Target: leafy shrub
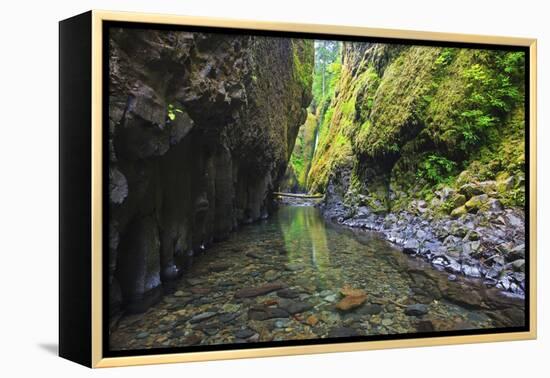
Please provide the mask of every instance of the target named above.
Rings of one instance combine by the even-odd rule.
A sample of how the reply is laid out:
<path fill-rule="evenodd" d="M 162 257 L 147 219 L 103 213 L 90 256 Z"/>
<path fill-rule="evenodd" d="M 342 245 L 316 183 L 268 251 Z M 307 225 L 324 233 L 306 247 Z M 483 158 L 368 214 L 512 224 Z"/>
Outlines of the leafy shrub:
<path fill-rule="evenodd" d="M 429 154 L 426 158 L 420 165 L 417 174 L 418 177 L 423 178 L 435 184 L 443 182 L 447 180 L 451 175 L 454 171 L 456 167 L 456 163 L 442 156 L 435 154 Z"/>

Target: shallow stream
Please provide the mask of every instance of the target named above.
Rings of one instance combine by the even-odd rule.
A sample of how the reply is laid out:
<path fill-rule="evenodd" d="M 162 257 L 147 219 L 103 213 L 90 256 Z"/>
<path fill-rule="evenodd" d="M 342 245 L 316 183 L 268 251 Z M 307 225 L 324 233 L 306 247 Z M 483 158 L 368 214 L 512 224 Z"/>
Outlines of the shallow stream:
<path fill-rule="evenodd" d="M 118 320 L 110 336 L 112 350 L 307 339 L 364 335 L 395 334 L 524 326 L 524 300 L 506 296 L 496 289 L 488 289 L 480 282 L 439 272 L 426 262 L 408 256 L 375 233 L 349 230 L 326 222 L 317 208 L 309 206 L 283 206 L 269 219 L 240 228 L 226 241 L 215 244 L 195 260 L 173 293 L 169 294 L 143 314 L 125 316 Z"/>

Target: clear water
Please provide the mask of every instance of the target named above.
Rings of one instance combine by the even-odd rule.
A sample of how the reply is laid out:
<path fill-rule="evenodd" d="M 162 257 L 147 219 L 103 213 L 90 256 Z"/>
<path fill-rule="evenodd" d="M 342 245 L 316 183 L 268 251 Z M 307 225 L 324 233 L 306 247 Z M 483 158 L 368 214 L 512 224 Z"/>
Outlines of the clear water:
<path fill-rule="evenodd" d="M 524 326 L 524 300 L 505 296 L 497 290 L 486 288 L 481 282 L 460 277 L 449 277 L 447 273 L 438 271 L 425 262 L 408 256 L 374 233 L 345 229 L 326 222 L 315 207 L 301 206 L 283 206 L 270 219 L 243 227 L 231 235 L 229 240 L 215 244 L 195 260 L 173 294 L 166 295 L 163 300 L 143 314 L 122 317 L 113 325 L 110 340 L 112 350 L 179 346 L 308 339 L 361 335 L 397 334 Z M 356 288 L 366 295 L 366 301 L 355 309 L 343 311 L 336 306 L 343 297 L 339 290 L 344 287 Z M 262 295 L 240 298 L 239 290 L 270 286 L 286 286 L 289 290 L 275 290 Z M 289 308 L 299 309 L 301 305 L 304 310 L 288 315 Z M 411 305 L 420 306 L 420 312 L 411 312 Z"/>

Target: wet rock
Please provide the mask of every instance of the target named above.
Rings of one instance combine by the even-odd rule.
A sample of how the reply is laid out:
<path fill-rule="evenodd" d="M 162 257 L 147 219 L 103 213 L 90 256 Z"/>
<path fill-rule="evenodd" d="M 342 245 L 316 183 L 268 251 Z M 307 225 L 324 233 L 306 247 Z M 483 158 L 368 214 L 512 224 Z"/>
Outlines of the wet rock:
<path fill-rule="evenodd" d="M 331 329 L 328 334 L 328 337 L 331 338 L 350 337 L 359 336 L 359 335 L 358 331 L 352 328 L 344 327 L 337 327 Z"/>
<path fill-rule="evenodd" d="M 428 306 L 424 304 L 412 304 L 414 305 L 410 305 L 405 308 L 405 314 L 409 316 L 420 316 L 424 315 L 428 313 Z"/>
<path fill-rule="evenodd" d="M 297 291 L 287 288 L 288 289 L 284 289 L 277 291 L 277 296 L 284 298 L 292 299 L 297 298 L 299 297 L 299 293 Z"/>
<path fill-rule="evenodd" d="M 192 287 L 191 289 L 190 287 L 190 292 L 197 295 L 205 295 L 210 293 L 211 291 L 211 289 L 210 288 L 200 287 Z"/>
<path fill-rule="evenodd" d="M 469 183 L 460 187 L 459 192 L 459 193 L 464 195 L 468 198 L 470 198 L 474 196 L 481 195 L 483 194 L 483 190 L 480 186 L 473 183 Z"/>
<path fill-rule="evenodd" d="M 520 244 L 508 251 L 506 251 L 506 256 L 505 256 L 507 261 L 513 261 L 519 259 L 524 259 L 525 257 L 525 244 Z"/>
<path fill-rule="evenodd" d="M 508 222 L 510 225 L 510 226 L 519 228 L 524 226 L 524 221 L 523 223 L 522 219 L 515 215 L 510 213 L 510 214 L 507 215 Z"/>
<path fill-rule="evenodd" d="M 449 283 L 447 288 L 442 288 L 442 293 L 444 298 L 459 305 L 469 309 L 478 309 L 486 307 L 483 303 L 484 299 L 479 291 L 465 290 L 465 288 L 455 283 Z"/>
<path fill-rule="evenodd" d="M 287 327 L 290 323 L 291 322 L 287 319 L 277 319 L 273 324 L 275 328 L 283 328 Z"/>
<path fill-rule="evenodd" d="M 264 277 L 267 281 L 273 281 L 279 278 L 280 276 L 279 272 L 278 272 L 274 270 L 267 270 L 269 271 L 265 272 Z"/>
<path fill-rule="evenodd" d="M 257 259 L 261 259 L 263 256 L 260 254 L 256 252 L 248 252 L 244 255 L 250 258 Z"/>
<path fill-rule="evenodd" d="M 304 265 L 303 264 L 295 263 L 287 263 L 289 264 L 285 264 L 285 270 L 295 272 L 300 271 L 304 269 Z"/>
<path fill-rule="evenodd" d="M 188 285 L 195 286 L 200 285 L 205 283 L 206 281 L 206 280 L 198 278 L 188 278 L 186 281 L 190 284 Z"/>
<path fill-rule="evenodd" d="M 233 312 L 237 312 L 240 308 L 241 307 L 239 304 L 231 303 L 225 303 L 222 307 L 223 311 L 233 313 Z"/>
<path fill-rule="evenodd" d="M 217 313 L 215 312 L 205 312 L 196 315 L 191 318 L 190 321 L 192 323 L 197 323 L 211 318 L 217 315 Z"/>
<path fill-rule="evenodd" d="M 414 239 L 411 239 L 407 240 L 403 248 L 403 251 L 406 253 L 411 254 L 415 254 L 418 250 L 420 246 L 420 244 L 418 240 Z"/>
<path fill-rule="evenodd" d="M 458 218 L 468 213 L 468 209 L 464 206 L 460 206 L 452 210 L 451 215 L 452 217 L 457 218 Z"/>
<path fill-rule="evenodd" d="M 137 334 L 135 338 L 138 339 L 144 339 L 150 336 L 149 332 L 141 332 Z"/>
<path fill-rule="evenodd" d="M 287 318 L 290 314 L 286 311 L 280 308 L 264 307 L 256 306 L 248 310 L 248 316 L 249 320 L 256 320 L 261 321 L 269 319 L 278 318 Z"/>
<path fill-rule="evenodd" d="M 238 298 L 247 298 L 254 297 L 267 294 L 274 291 L 286 288 L 288 286 L 282 282 L 273 282 L 259 287 L 252 287 L 244 288 L 236 292 L 235 297 Z"/>
<path fill-rule="evenodd" d="M 200 344 L 201 340 L 202 342 L 202 337 L 196 334 L 193 334 L 186 337 L 182 340 L 182 345 L 185 345 L 190 346 Z"/>
<path fill-rule="evenodd" d="M 486 194 L 480 194 L 482 195 L 477 195 L 471 198 L 464 205 L 468 211 L 469 212 L 474 212 L 474 213 L 483 208 L 484 208 L 487 203 L 489 199 L 488 195 Z"/>
<path fill-rule="evenodd" d="M 465 264 L 463 265 L 462 266 L 462 271 L 464 275 L 471 277 L 477 277 L 475 278 L 481 277 L 481 273 L 478 267 L 476 266 L 474 266 Z"/>
<path fill-rule="evenodd" d="M 337 303 L 335 307 L 337 309 L 341 311 L 349 311 L 361 306 L 367 299 L 367 295 L 357 295 L 355 296 L 347 296 L 345 297 Z"/>
<path fill-rule="evenodd" d="M 364 290 L 360 289 L 354 288 L 348 285 L 344 285 L 340 290 L 340 293 L 344 296 L 366 296 L 366 292 Z"/>
<path fill-rule="evenodd" d="M 221 272 L 226 270 L 229 269 L 232 265 L 228 263 L 221 262 L 217 262 L 216 263 L 212 263 L 209 267 L 210 271 L 215 272 Z"/>
<path fill-rule="evenodd" d="M 518 271 L 523 272 L 525 271 L 525 260 L 523 259 L 519 259 L 512 262 L 511 265 L 514 271 Z"/>
<path fill-rule="evenodd" d="M 247 339 L 254 335 L 255 333 L 255 332 L 247 328 L 248 329 L 241 329 L 236 332 L 235 332 L 234 336 L 241 339 Z"/>
<path fill-rule="evenodd" d="M 301 302 L 287 299 L 284 299 L 279 302 L 279 307 L 287 312 L 292 315 L 306 311 L 312 308 L 313 306 L 309 303 L 305 302 Z"/>
<path fill-rule="evenodd" d="M 365 304 L 356 310 L 356 313 L 363 315 L 376 315 L 382 312 L 383 311 L 383 307 L 381 305 L 377 304 Z"/>
<path fill-rule="evenodd" d="M 236 312 L 232 312 L 234 313 L 226 313 L 219 316 L 219 321 L 223 323 L 228 323 L 234 320 L 239 317 L 240 314 Z"/>
<path fill-rule="evenodd" d="M 211 336 L 213 336 L 219 333 L 220 329 L 221 328 L 213 327 L 207 327 L 209 328 L 204 328 L 203 331 L 204 332 L 208 335 Z"/>
<path fill-rule="evenodd" d="M 422 321 L 418 321 L 415 325 L 417 331 L 420 332 L 431 332 L 435 331 L 434 326 L 430 320 L 420 320 Z"/>
<path fill-rule="evenodd" d="M 306 319 L 306 323 L 311 326 L 316 326 L 319 321 L 319 320 L 315 315 L 311 315 Z"/>

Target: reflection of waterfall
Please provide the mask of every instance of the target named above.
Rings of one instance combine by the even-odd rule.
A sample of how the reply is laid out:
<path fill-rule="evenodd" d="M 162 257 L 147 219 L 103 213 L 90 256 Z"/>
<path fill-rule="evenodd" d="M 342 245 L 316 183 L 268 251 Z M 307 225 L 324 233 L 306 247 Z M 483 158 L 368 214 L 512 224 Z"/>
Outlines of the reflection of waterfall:
<path fill-rule="evenodd" d="M 323 283 L 335 279 L 336 272 L 331 268 L 330 253 L 328 246 L 326 231 L 324 221 L 317 208 L 313 207 L 299 207 L 285 206 L 278 211 L 279 223 L 282 233 L 287 255 L 288 263 L 295 264 L 305 264 L 311 268 L 318 272 L 317 280 Z"/>

